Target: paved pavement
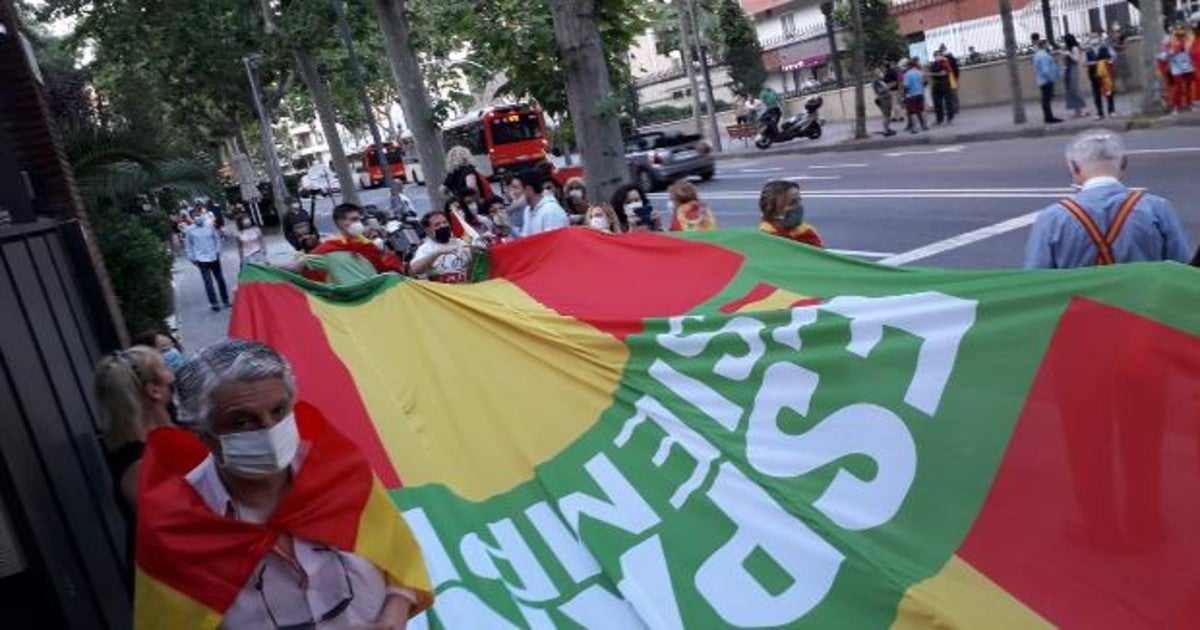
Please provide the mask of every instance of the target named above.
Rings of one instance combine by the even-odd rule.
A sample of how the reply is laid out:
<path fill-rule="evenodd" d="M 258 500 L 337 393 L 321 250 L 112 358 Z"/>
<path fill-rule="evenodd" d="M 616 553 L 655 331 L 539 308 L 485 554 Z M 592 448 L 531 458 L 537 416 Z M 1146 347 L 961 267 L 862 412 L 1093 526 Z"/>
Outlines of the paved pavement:
<path fill-rule="evenodd" d="M 776 178 L 792 179 L 802 184 L 808 216 L 832 249 L 887 264 L 975 268 L 1018 267 L 1035 211 L 1070 193 L 1069 179 L 1062 160 L 1067 137 L 1046 137 L 972 143 L 941 142 L 926 146 L 876 147 L 852 153 L 799 154 L 772 151 L 749 152 L 720 161 L 715 180 L 697 184 L 702 199 L 712 207 L 722 228 L 751 228 L 758 222 L 757 197 L 763 183 Z M 1200 238 L 1200 126 L 1132 131 L 1124 135 L 1131 151 L 1129 181 L 1173 200 L 1194 241 Z M 178 325 L 187 347 L 192 350 L 222 338 L 227 330 L 229 311 L 209 312 L 198 270 L 182 259 L 175 264 Z M 270 259 L 281 263 L 294 256 L 290 247 L 276 231 L 267 236 Z M 230 238 L 222 261 L 228 281 L 235 285 L 236 250 Z M 331 233 L 331 200 L 321 199 L 317 206 L 318 228 Z M 423 187 L 408 188 L 418 212 L 429 208 Z M 361 192 L 364 203 L 386 203 L 385 189 Z M 654 206 L 665 209 L 665 193 L 651 195 Z M 1080 121 L 1074 131 L 1089 125 Z"/>

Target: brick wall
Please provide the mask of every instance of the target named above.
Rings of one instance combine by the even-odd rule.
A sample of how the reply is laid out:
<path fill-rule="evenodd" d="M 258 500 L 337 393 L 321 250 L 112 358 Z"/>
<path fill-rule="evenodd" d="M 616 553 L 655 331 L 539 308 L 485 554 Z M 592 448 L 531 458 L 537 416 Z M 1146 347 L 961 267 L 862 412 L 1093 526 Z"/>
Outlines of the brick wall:
<path fill-rule="evenodd" d="M 999 13 L 997 0 L 912 0 L 893 6 L 892 13 L 899 24 L 901 33 L 908 35 L 959 22 L 995 15 Z M 1012 0 L 1012 8 L 1016 11 L 1026 6 L 1031 0 Z"/>

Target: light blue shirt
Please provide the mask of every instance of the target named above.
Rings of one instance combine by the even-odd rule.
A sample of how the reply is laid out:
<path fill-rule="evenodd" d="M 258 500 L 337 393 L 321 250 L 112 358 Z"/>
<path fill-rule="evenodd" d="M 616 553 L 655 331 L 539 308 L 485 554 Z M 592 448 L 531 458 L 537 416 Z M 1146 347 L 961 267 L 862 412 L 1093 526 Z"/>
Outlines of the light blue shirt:
<path fill-rule="evenodd" d="M 195 225 L 185 230 L 185 249 L 187 258 L 192 261 L 201 262 L 209 262 L 216 261 L 220 256 L 222 245 L 220 234 L 210 224 L 203 226 Z"/>
<path fill-rule="evenodd" d="M 905 72 L 904 76 L 905 96 L 908 97 L 921 96 L 924 94 L 925 80 L 922 72 L 915 68 L 911 68 Z"/>
<path fill-rule="evenodd" d="M 1052 55 L 1047 51 L 1043 49 L 1039 49 L 1033 56 L 1033 60 L 1037 82 L 1039 86 L 1055 83 L 1059 77 L 1059 72 L 1058 67 Z"/>
<path fill-rule="evenodd" d="M 539 201 L 527 215 L 524 221 L 523 236 L 529 236 L 569 226 L 569 217 L 551 193 L 544 193 Z"/>
<path fill-rule="evenodd" d="M 1190 239 L 1169 202 L 1163 198 L 1146 193 L 1134 208 L 1111 247 L 1114 259 L 1117 263 L 1170 260 L 1188 264 L 1193 252 Z M 1024 268 L 1072 268 L 1092 266 L 1100 253 L 1079 220 L 1061 205 L 1056 203 L 1044 209 L 1035 222 L 1027 246 L 1024 261 Z M 1107 231 L 1130 189 L 1114 178 L 1098 177 L 1088 181 L 1073 199 L 1089 213 L 1102 233 Z"/>

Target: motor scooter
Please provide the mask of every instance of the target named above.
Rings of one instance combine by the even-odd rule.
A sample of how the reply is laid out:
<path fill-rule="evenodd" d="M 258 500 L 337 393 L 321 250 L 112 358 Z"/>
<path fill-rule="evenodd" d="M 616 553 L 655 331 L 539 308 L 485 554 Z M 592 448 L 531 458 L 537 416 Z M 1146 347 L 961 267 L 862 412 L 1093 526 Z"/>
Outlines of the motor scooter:
<path fill-rule="evenodd" d="M 780 125 L 778 110 L 773 110 L 764 115 L 759 132 L 755 139 L 755 146 L 761 150 L 765 150 L 777 142 L 785 142 L 801 137 L 805 137 L 815 140 L 821 137 L 822 131 L 822 124 L 818 113 L 823 103 L 823 98 L 817 94 L 806 99 L 803 106 L 804 112 L 791 117 Z"/>

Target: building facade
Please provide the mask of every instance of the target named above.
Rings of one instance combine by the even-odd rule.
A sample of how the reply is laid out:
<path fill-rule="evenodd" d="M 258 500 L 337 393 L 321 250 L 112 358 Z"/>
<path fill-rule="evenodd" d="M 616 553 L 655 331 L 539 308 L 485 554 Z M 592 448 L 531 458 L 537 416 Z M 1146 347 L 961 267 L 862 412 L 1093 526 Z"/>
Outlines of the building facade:
<path fill-rule="evenodd" d="M 768 85 L 779 93 L 791 94 L 835 82 L 832 52 L 822 0 L 742 0 L 742 7 L 754 24 L 763 53 L 763 61 L 768 74 Z M 835 34 L 840 49 L 845 49 L 840 34 Z"/>

